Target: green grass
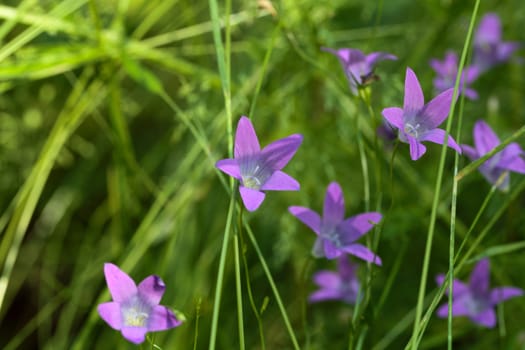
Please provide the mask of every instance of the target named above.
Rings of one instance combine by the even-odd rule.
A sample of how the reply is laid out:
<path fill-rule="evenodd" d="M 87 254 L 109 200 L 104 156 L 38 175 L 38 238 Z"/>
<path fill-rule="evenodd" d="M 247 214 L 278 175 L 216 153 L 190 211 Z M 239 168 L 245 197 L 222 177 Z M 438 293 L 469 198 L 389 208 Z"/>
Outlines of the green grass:
<path fill-rule="evenodd" d="M 513 299 L 498 308 L 498 328 L 484 331 L 465 318 L 453 318 L 451 323 L 434 316 L 436 307 L 446 302 L 445 287 L 437 288 L 433 276 L 452 270 L 454 278 L 466 278 L 479 257 L 491 257 L 491 286 L 513 285 L 524 288 L 524 175 L 512 174 L 510 192 L 497 191 L 476 171 L 480 164 L 512 141 L 525 145 L 525 77 L 523 64 L 513 61 L 493 68 L 474 83 L 480 99 L 459 101 L 447 130 L 461 143 L 472 144 L 472 127 L 477 119 L 485 119 L 502 139 L 502 145 L 476 163 L 429 142 L 424 157 L 413 163 L 404 142 L 389 148 L 374 134 L 384 108 L 403 104 L 405 67 L 410 66 L 420 79 L 427 101 L 434 96 L 430 58 L 442 58 L 447 49 L 463 52 L 466 65 L 471 55 L 467 39 L 470 18 L 474 15 L 474 25 L 487 12 L 497 12 L 502 19 L 504 40 L 525 42 L 525 10 L 520 1 L 483 1 L 474 14 L 474 2 L 440 1 L 267 1 L 267 9 L 258 8 L 256 1 L 96 0 L 5 1 L 0 6 L 0 348 L 125 349 L 134 347 L 104 323 L 95 310 L 98 303 L 111 300 L 103 277 L 103 262 L 115 262 L 137 282 L 154 273 L 162 277 L 167 287 L 162 303 L 185 315 L 183 326 L 153 335 L 155 344 L 163 349 L 394 349 L 410 348 L 433 349 L 511 349 L 523 347 L 524 298 Z M 363 263 L 358 273 L 364 286 L 362 301 L 357 307 L 337 302 L 307 304 L 307 297 L 315 288 L 310 277 L 317 269 L 334 269 L 334 262 L 311 257 L 314 234 L 286 211 L 291 204 L 321 210 L 326 186 L 337 180 L 344 190 L 347 217 L 368 210 L 379 210 L 385 218 L 363 241 L 384 259 L 381 269 Z M 305 135 L 303 143 L 285 171 L 302 183 L 300 192 L 270 192 L 257 212 L 242 211 L 235 183 L 215 168 L 215 161 L 232 155 L 236 122 L 242 114 L 251 117 L 263 146 L 295 132 Z M 399 60 L 382 62 L 375 71 L 381 78 L 360 98 L 351 95 L 337 60 L 319 47 L 356 47 L 366 52 L 383 51 L 397 55 Z"/>

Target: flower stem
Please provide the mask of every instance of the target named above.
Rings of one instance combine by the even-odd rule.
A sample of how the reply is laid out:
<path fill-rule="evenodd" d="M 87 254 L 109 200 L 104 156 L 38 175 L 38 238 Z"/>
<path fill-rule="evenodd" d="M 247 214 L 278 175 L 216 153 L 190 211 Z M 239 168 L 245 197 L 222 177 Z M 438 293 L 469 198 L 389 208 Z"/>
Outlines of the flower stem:
<path fill-rule="evenodd" d="M 454 93 L 446 128 L 445 138 L 442 149 L 435 187 L 430 220 L 427 235 L 427 242 L 425 248 L 424 258 L 420 283 L 415 319 L 412 336 L 412 349 L 417 350 L 419 343 L 419 334 L 425 296 L 426 286 L 431 254 L 434 230 L 441 191 L 442 180 L 444 171 L 447 148 L 448 138 L 453 119 L 455 106 L 455 99 L 458 94 L 458 89 L 462 70 L 466 59 L 466 55 L 470 42 L 479 6 L 480 0 L 476 0 L 472 14 L 469 27 L 463 48 L 455 84 L 454 89 Z"/>
<path fill-rule="evenodd" d="M 275 284 L 272 276 L 265 259 L 249 226 L 245 222 L 245 228 L 249 238 L 254 248 L 266 275 L 281 313 L 295 350 L 299 350 L 300 348 L 298 343 L 294 332 L 290 322 L 285 308 L 283 304 L 278 290 Z"/>

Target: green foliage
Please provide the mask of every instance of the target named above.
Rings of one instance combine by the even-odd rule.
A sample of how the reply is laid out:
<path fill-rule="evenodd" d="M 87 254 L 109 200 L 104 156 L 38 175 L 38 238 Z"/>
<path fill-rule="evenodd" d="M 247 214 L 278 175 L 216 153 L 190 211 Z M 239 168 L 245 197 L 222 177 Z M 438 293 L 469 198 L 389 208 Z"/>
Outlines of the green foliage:
<path fill-rule="evenodd" d="M 216 349 L 235 349 L 243 333 L 245 349 L 293 349 L 295 338 L 300 349 L 397 349 L 406 346 L 412 334 L 427 232 L 433 206 L 437 215 L 425 293 L 420 348 L 445 348 L 448 334 L 446 320 L 425 317 L 428 307 L 442 302 L 432 276 L 448 272 L 450 222 L 455 219 L 456 276 L 467 277 L 477 257 L 490 256 L 492 263 L 492 284 L 525 287 L 523 249 L 525 245 L 523 176 L 512 174 L 509 193 L 495 192 L 464 156 L 459 158 L 456 178 L 450 150 L 440 167 L 440 147 L 429 143 L 427 154 L 416 162 L 410 160 L 406 143 L 391 147 L 374 135 L 384 107 L 402 105 L 404 70 L 409 65 L 418 75 L 427 99 L 434 95 L 429 59 L 442 57 L 449 48 L 461 53 L 474 4 L 461 1 L 256 1 L 96 0 L 21 0 L 0 3 L 0 325 L 0 348 L 125 349 L 133 347 L 99 318 L 95 306 L 110 299 L 103 277 L 103 262 L 113 262 L 138 281 L 152 273 L 161 276 L 167 287 L 162 303 L 179 311 L 186 318 L 181 328 L 154 334 L 154 343 L 163 349 L 208 349 L 213 328 L 216 332 Z M 347 217 L 366 210 L 381 210 L 385 219 L 363 243 L 376 248 L 384 263 L 380 269 L 363 264 L 359 274 L 366 287 L 366 299 L 357 307 L 339 303 L 307 304 L 307 296 L 314 288 L 310 274 L 321 268 L 334 268 L 333 262 L 314 259 L 310 253 L 315 237 L 286 211 L 289 205 L 303 205 L 320 211 L 327 184 L 338 180 L 345 193 Z M 262 145 L 293 133 L 304 134 L 304 143 L 285 170 L 301 182 L 300 192 L 272 192 L 257 212 L 240 214 L 235 187 L 213 165 L 230 153 L 234 128 L 240 115 L 250 114 Z M 472 143 L 472 126 L 477 119 L 486 119 L 505 142 L 524 142 L 525 81 L 524 66 L 514 61 L 487 72 L 474 85 L 481 97 L 457 107 L 451 133 L 458 133 L 457 117 L 461 116 L 461 143 Z M 525 303 L 521 297 L 498 309 L 498 329 L 485 331 L 460 318 L 454 319 L 453 337 L 455 349 L 523 348 Z M 380 64 L 376 71 L 381 79 L 370 87 L 370 106 L 351 95 L 338 61 L 319 47 L 355 47 L 365 52 L 384 51 L 397 55 L 399 60 Z M 525 10 L 520 0 L 482 2 L 479 13 L 497 12 L 502 19 L 504 40 L 525 42 Z M 443 171 L 441 191 L 435 193 L 436 173 Z M 223 293 L 215 294 L 220 280 Z"/>

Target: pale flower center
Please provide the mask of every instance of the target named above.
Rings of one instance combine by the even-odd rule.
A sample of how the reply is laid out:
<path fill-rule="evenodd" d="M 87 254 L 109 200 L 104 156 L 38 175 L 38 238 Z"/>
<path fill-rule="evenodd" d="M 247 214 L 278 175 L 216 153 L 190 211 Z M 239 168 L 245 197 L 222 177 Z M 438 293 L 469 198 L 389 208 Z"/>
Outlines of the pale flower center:
<path fill-rule="evenodd" d="M 322 233 L 321 236 L 326 239 L 330 241 L 332 244 L 338 248 L 342 247 L 343 245 L 337 232 L 337 231 L 334 230 L 327 233 Z"/>
<path fill-rule="evenodd" d="M 139 297 L 135 297 L 130 301 L 121 306 L 123 322 L 125 326 L 138 327 L 145 327 L 151 311 L 151 307 L 142 301 Z"/>
<path fill-rule="evenodd" d="M 404 128 L 404 132 L 409 135 L 415 138 L 417 138 L 419 134 L 420 123 L 413 125 L 410 123 L 405 123 Z"/>
<path fill-rule="evenodd" d="M 262 185 L 260 181 L 256 176 L 252 175 L 248 175 L 242 177 L 244 187 L 252 189 L 258 190 L 261 186 Z"/>
<path fill-rule="evenodd" d="M 483 298 L 482 298 L 474 296 L 469 298 L 468 297 L 465 301 L 466 307 L 473 315 L 478 314 L 486 309 L 488 305 L 487 301 Z"/>

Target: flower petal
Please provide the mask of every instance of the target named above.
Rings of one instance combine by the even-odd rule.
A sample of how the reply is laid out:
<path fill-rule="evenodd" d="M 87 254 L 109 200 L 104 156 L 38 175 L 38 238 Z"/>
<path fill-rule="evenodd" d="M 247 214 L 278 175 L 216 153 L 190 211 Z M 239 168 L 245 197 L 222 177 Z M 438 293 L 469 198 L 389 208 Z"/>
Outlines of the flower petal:
<path fill-rule="evenodd" d="M 245 187 L 241 185 L 239 187 L 239 191 L 243 202 L 248 211 L 254 211 L 260 206 L 263 201 L 265 197 L 265 193 L 260 191 Z"/>
<path fill-rule="evenodd" d="M 341 279 L 339 275 L 335 272 L 327 270 L 323 270 L 316 272 L 313 276 L 314 283 L 321 287 L 325 289 L 337 289 L 341 283 Z"/>
<path fill-rule="evenodd" d="M 521 45 L 517 42 L 501 42 L 497 47 L 496 56 L 496 60 L 499 62 L 504 62 L 510 59 L 510 58 L 515 51 L 519 49 Z"/>
<path fill-rule="evenodd" d="M 482 294 L 486 293 L 489 289 L 490 279 L 490 264 L 488 258 L 483 258 L 476 264 L 470 276 L 469 286 L 471 290 L 477 293 Z"/>
<path fill-rule="evenodd" d="M 215 165 L 218 169 L 231 176 L 241 181 L 242 177 L 240 170 L 237 160 L 233 159 L 223 159 L 218 161 L 217 161 Z"/>
<path fill-rule="evenodd" d="M 346 245 L 351 243 L 355 241 L 370 230 L 376 224 L 382 219 L 382 214 L 375 212 L 369 212 L 356 215 L 345 220 L 338 226 L 338 230 L 341 234 L 342 244 Z"/>
<path fill-rule="evenodd" d="M 467 285 L 461 281 L 457 279 L 453 279 L 453 294 L 454 298 L 456 298 L 468 292 L 469 290 Z M 438 274 L 436 277 L 436 282 L 439 286 L 443 285 L 446 276 L 443 274 Z M 449 290 L 448 285 L 444 293 L 447 295 L 449 294 Z"/>
<path fill-rule="evenodd" d="M 484 155 L 500 144 L 500 141 L 498 137 L 490 127 L 487 123 L 482 120 L 478 120 L 475 124 L 473 132 L 474 140 L 474 144 L 480 156 Z"/>
<path fill-rule="evenodd" d="M 352 264 L 346 255 L 343 256 L 341 256 L 338 260 L 338 270 L 342 280 L 345 281 L 350 281 L 356 278 L 356 274 L 357 264 Z"/>
<path fill-rule="evenodd" d="M 501 23 L 498 15 L 494 13 L 487 13 L 480 21 L 480 22 L 475 33 L 474 41 L 475 45 L 483 46 L 483 45 L 500 42 L 502 34 Z"/>
<path fill-rule="evenodd" d="M 524 291 L 522 289 L 514 287 L 499 287 L 491 290 L 490 296 L 490 300 L 493 305 L 495 305 L 512 298 L 524 295 Z"/>
<path fill-rule="evenodd" d="M 309 295 L 308 300 L 311 303 L 333 300 L 339 300 L 343 298 L 340 291 L 336 290 L 328 289 L 321 289 L 314 292 Z"/>
<path fill-rule="evenodd" d="M 382 114 L 387 121 L 391 126 L 396 128 L 400 130 L 404 130 L 404 126 L 403 117 L 404 113 L 403 109 L 396 107 L 391 107 L 383 109 Z"/>
<path fill-rule="evenodd" d="M 416 139 L 413 137 L 409 135 L 405 135 L 407 139 L 409 142 L 411 159 L 415 161 L 419 159 L 426 151 L 426 147 Z"/>
<path fill-rule="evenodd" d="M 470 312 L 463 298 L 458 300 L 454 300 L 452 304 L 452 315 L 455 316 L 466 316 L 470 315 Z M 442 305 L 438 308 L 437 313 L 439 317 L 444 318 L 448 316 L 448 303 Z"/>
<path fill-rule="evenodd" d="M 468 145 L 463 144 L 459 147 L 461 147 L 463 154 L 465 154 L 472 162 L 480 157 L 476 149 Z"/>
<path fill-rule="evenodd" d="M 124 338 L 133 343 L 138 344 L 142 343 L 144 342 L 147 331 L 146 327 L 125 327 L 123 328 L 122 328 L 121 332 L 124 337 Z"/>
<path fill-rule="evenodd" d="M 511 143 L 501 151 L 501 157 L 499 162 L 498 167 L 519 173 L 525 173 L 525 161 L 522 157 L 524 156 L 524 152 L 520 146 L 516 143 Z"/>
<path fill-rule="evenodd" d="M 300 184 L 292 177 L 285 173 L 281 171 L 275 171 L 266 181 L 262 186 L 261 190 L 286 191 L 298 191 L 300 188 Z"/>
<path fill-rule="evenodd" d="M 303 139 L 303 136 L 299 134 L 294 134 L 284 138 L 276 141 L 266 146 L 262 151 L 262 158 L 265 163 L 269 167 L 273 170 L 279 170 L 283 168 L 290 160 L 296 152 L 298 148 L 301 144 Z"/>
<path fill-rule="evenodd" d="M 350 53 L 353 49 L 346 48 L 338 49 L 334 49 L 326 47 L 321 47 L 322 52 L 323 51 L 328 52 L 334 55 L 340 60 L 342 64 L 345 64 L 349 62 L 350 54 Z"/>
<path fill-rule="evenodd" d="M 365 60 L 368 66 L 369 65 L 373 70 L 373 66 L 375 66 L 379 61 L 386 60 L 397 60 L 397 56 L 388 53 L 382 52 L 374 52 L 367 55 L 366 56 Z"/>
<path fill-rule="evenodd" d="M 257 153 L 260 151 L 260 147 L 259 142 L 252 123 L 251 123 L 250 119 L 245 116 L 242 116 L 239 121 L 237 126 L 235 138 L 234 154 L 235 158 L 240 158 L 245 156 L 249 156 Z"/>
<path fill-rule="evenodd" d="M 447 117 L 450 111 L 454 91 L 453 87 L 444 91 L 437 96 L 424 106 L 420 116 L 419 115 L 418 121 L 428 129 L 433 129 L 440 125 Z"/>
<path fill-rule="evenodd" d="M 160 331 L 176 327 L 182 324 L 182 321 L 178 320 L 174 314 L 172 310 L 165 306 L 157 305 L 152 311 L 152 312 L 148 318 L 148 331 Z"/>
<path fill-rule="evenodd" d="M 319 215 L 315 212 L 308 208 L 299 206 L 292 206 L 288 208 L 289 212 L 306 225 L 311 229 L 317 234 L 321 233 L 320 232 L 321 226 L 321 219 Z"/>
<path fill-rule="evenodd" d="M 494 311 L 491 307 L 475 315 L 470 316 L 471 320 L 479 325 L 484 326 L 490 328 L 494 328 L 496 324 L 496 316 Z"/>
<path fill-rule="evenodd" d="M 343 194 L 342 190 L 340 186 L 337 182 L 333 182 L 329 184 L 325 197 L 323 211 L 323 225 L 331 228 L 335 228 L 339 223 L 343 221 L 344 217 L 344 211 L 345 211 Z"/>
<path fill-rule="evenodd" d="M 350 244 L 352 245 L 345 246 L 341 248 L 343 251 L 349 254 L 353 255 L 366 261 L 369 262 L 376 264 L 380 266 L 382 265 L 382 262 L 379 256 L 376 255 L 366 247 L 364 245 L 358 244 Z"/>
<path fill-rule="evenodd" d="M 446 133 L 445 130 L 439 129 L 434 129 L 428 131 L 419 137 L 419 142 L 428 141 L 439 144 L 443 144 L 444 142 Z M 448 135 L 448 139 L 447 146 L 455 150 L 460 154 L 462 153 L 462 150 L 452 137 L 452 136 Z"/>
<path fill-rule="evenodd" d="M 342 251 L 338 248 L 333 245 L 329 240 L 323 239 L 324 254 L 327 259 L 334 259 L 339 257 L 342 255 Z"/>
<path fill-rule="evenodd" d="M 122 326 L 122 317 L 120 304 L 116 302 L 109 302 L 103 303 L 98 305 L 97 309 L 100 316 L 112 329 L 120 330 Z"/>
<path fill-rule="evenodd" d="M 406 114 L 416 115 L 415 114 L 424 107 L 424 98 L 422 90 L 418 80 L 413 70 L 407 67 L 406 71 L 405 84 L 405 88 L 404 103 L 403 108 Z"/>
<path fill-rule="evenodd" d="M 137 292 L 137 288 L 134 281 L 124 272 L 115 265 L 110 263 L 104 263 L 104 271 L 105 277 L 110 293 L 112 297 L 113 301 L 120 303 L 125 301 L 134 296 Z"/>
<path fill-rule="evenodd" d="M 138 286 L 138 291 L 141 297 L 145 299 L 151 306 L 159 304 L 162 297 L 164 293 L 166 287 L 163 281 L 160 277 L 155 275 L 151 275 L 144 279 Z"/>
<path fill-rule="evenodd" d="M 320 258 L 325 256 L 324 249 L 324 239 L 323 239 L 319 237 L 316 240 L 312 249 L 312 255 L 317 258 Z"/>

